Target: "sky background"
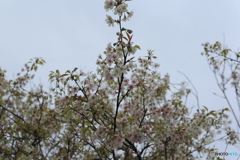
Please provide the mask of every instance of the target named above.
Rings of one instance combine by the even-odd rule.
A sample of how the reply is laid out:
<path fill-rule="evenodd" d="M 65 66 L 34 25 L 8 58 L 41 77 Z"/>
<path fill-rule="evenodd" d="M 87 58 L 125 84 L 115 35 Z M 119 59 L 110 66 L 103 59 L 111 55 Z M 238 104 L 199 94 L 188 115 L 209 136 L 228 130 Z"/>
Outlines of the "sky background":
<path fill-rule="evenodd" d="M 97 56 L 105 50 L 107 43 L 112 42 L 116 42 L 117 38 L 115 34 L 118 30 L 117 26 L 109 28 L 105 21 L 106 14 L 112 14 L 106 12 L 103 8 L 104 0 L 73 0 L 69 1 L 59 0 L 26 0 L 22 1 L 18 0 L 0 0 L 0 67 L 8 71 L 7 77 L 11 78 L 20 71 L 21 67 L 32 58 L 37 57 L 41 57 L 46 60 L 47 64 L 40 68 L 34 83 L 41 83 L 45 86 L 49 86 L 47 82 L 49 72 L 58 69 L 63 72 L 67 70 L 77 67 L 86 71 L 94 71 L 96 68 L 96 62 Z M 225 34 L 225 44 L 234 51 L 239 51 L 240 33 L 240 1 L 234 0 L 230 0 L 226 1 L 222 0 L 203 0 L 199 1 L 187 0 L 176 1 L 171 0 L 167 1 L 159 0 L 135 0 L 129 3 L 129 10 L 134 10 L 134 15 L 131 20 L 123 24 L 124 28 L 132 29 L 134 34 L 133 39 L 134 43 L 141 46 L 141 50 L 136 53 L 135 57 L 143 56 L 147 54 L 147 49 L 154 49 L 157 60 L 160 64 L 160 70 L 161 74 L 169 73 L 173 83 L 178 83 L 182 81 L 186 81 L 185 77 L 177 71 L 180 71 L 187 75 L 195 86 L 198 92 L 201 105 L 205 105 L 211 109 L 220 109 L 227 106 L 224 100 L 213 95 L 213 92 L 220 93 L 212 73 L 207 64 L 206 58 L 200 55 L 203 50 L 202 43 L 207 42 L 213 43 L 217 41 L 223 42 Z M 233 98 L 234 94 L 229 89 L 229 95 L 237 110 L 237 105 Z M 190 108 L 197 103 L 196 102 L 193 97 L 188 104 Z M 240 151 L 232 147 L 228 151 L 237 151 L 240 155 Z M 224 151 L 225 146 L 222 142 L 222 147 L 220 151 Z"/>

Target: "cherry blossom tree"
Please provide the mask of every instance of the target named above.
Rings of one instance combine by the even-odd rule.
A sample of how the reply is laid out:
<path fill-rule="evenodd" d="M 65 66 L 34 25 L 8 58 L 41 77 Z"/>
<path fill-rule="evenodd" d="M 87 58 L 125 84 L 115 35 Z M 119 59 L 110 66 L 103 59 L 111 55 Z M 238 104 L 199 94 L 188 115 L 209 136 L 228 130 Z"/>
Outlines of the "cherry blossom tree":
<path fill-rule="evenodd" d="M 228 144 L 236 144 L 238 140 L 236 134 L 229 126 L 228 115 L 224 112 L 229 111 L 228 107 L 218 111 L 210 111 L 204 106 L 191 115 L 184 102 L 187 95 L 191 94 L 191 89 L 182 84 L 176 91 L 171 84 L 169 75 L 161 76 L 158 70 L 160 65 L 154 62 L 155 56 L 152 50 L 148 50 L 145 57 L 134 58 L 140 46 L 133 43 L 133 31 L 122 26 L 124 22 L 128 21 L 133 16 L 133 12 L 128 10 L 128 0 L 106 0 L 104 4 L 105 11 L 112 11 L 117 18 L 107 15 L 106 22 L 110 27 L 118 26 L 116 43 L 108 43 L 104 53 L 98 56 L 96 63 L 97 67 L 96 72 L 85 73 L 77 68 L 62 73 L 58 70 L 50 73 L 49 80 L 53 86 L 50 92 L 44 92 L 42 85 L 29 91 L 25 87 L 33 77 L 32 71 L 37 70 L 38 65 L 45 64 L 44 60 L 37 58 L 26 64 L 22 71 L 15 80 L 7 80 L 4 75 L 5 71 L 1 69 L 0 82 L 0 92 L 1 96 L 0 105 L 1 126 L 0 131 L 0 156 L 6 159 L 61 159 L 65 160 L 76 159 L 86 160 L 115 159 L 129 160 L 136 159 L 141 160 L 162 159 L 169 160 L 196 159 L 205 155 L 213 159 L 209 153 L 215 152 L 216 148 L 208 146 L 220 138 L 225 138 Z M 217 136 L 222 132 L 227 135 L 223 137 Z"/>
<path fill-rule="evenodd" d="M 204 48 L 204 52 L 201 54 L 204 55 L 208 58 L 208 60 L 210 68 L 214 74 L 217 84 L 223 95 L 222 97 L 225 99 L 232 112 L 238 128 L 240 129 L 240 117 L 236 117 L 240 115 L 240 95 L 239 91 L 240 87 L 239 82 L 240 78 L 239 74 L 240 68 L 239 69 L 240 61 L 240 52 L 232 52 L 232 50 L 227 48 L 217 41 L 216 43 L 212 45 L 208 42 L 203 44 Z M 233 88 L 233 92 L 235 95 L 236 105 L 232 105 L 234 104 L 230 101 L 227 91 L 227 88 L 230 84 Z M 237 106 L 238 107 L 233 107 L 233 106 Z"/>
<path fill-rule="evenodd" d="M 37 59 L 32 59 L 29 63 L 25 64 L 20 73 L 17 73 L 17 78 L 14 80 L 6 80 L 5 75 L 6 71 L 1 69 L 0 70 L 0 115 L 0 155 L 1 159 L 44 159 L 44 157 L 48 157 L 48 155 L 51 151 L 53 149 L 52 144 L 55 139 L 55 134 L 59 132 L 61 126 L 58 122 L 53 120 L 50 116 L 49 107 L 51 104 L 51 95 L 43 90 L 43 86 L 40 85 L 36 88 L 29 91 L 26 89 L 28 84 L 34 77 L 33 70 L 37 71 L 38 65 L 42 65 L 46 62 L 39 58 L 35 58 Z"/>

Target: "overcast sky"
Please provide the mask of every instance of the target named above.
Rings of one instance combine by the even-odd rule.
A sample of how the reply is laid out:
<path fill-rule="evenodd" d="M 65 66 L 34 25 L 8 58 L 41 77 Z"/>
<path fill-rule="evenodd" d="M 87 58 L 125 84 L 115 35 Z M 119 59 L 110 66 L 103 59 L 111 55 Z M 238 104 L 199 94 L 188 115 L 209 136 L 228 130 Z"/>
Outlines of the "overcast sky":
<path fill-rule="evenodd" d="M 92 71 L 96 69 L 95 63 L 98 55 L 105 50 L 107 43 L 111 42 L 114 43 L 117 39 L 115 34 L 118 30 L 118 27 L 110 28 L 105 22 L 105 17 L 107 13 L 103 8 L 104 0 L 50 0 L 0 0 L 0 67 L 8 71 L 7 78 L 12 78 L 14 74 L 20 71 L 21 66 L 31 58 L 37 57 L 41 57 L 45 59 L 47 63 L 45 66 L 40 68 L 36 84 L 40 82 L 48 86 L 47 81 L 49 71 L 59 69 L 61 72 L 78 67 L 87 71 Z M 134 10 L 134 17 L 122 26 L 134 30 L 133 42 L 141 46 L 141 51 L 136 52 L 136 57 L 142 56 L 146 54 L 148 49 L 154 49 L 157 60 L 161 64 L 160 71 L 163 74 L 169 73 L 173 83 L 177 83 L 186 80 L 178 71 L 180 71 L 187 75 L 198 91 L 201 105 L 204 105 L 212 109 L 219 109 L 227 106 L 225 101 L 213 95 L 213 92 L 220 93 L 215 82 L 214 77 L 207 64 L 206 58 L 200 55 L 203 50 L 202 43 L 207 42 L 214 43 L 216 40 L 222 42 L 225 34 L 225 44 L 234 51 L 239 51 L 240 43 L 240 1 L 236 0 L 175 0 L 161 1 L 163 0 L 135 0 L 128 3 L 130 10 Z M 192 100 L 189 107 L 196 105 L 196 101 Z M 235 95 L 230 93 L 230 97 Z M 233 101 L 233 105 L 237 104 Z"/>

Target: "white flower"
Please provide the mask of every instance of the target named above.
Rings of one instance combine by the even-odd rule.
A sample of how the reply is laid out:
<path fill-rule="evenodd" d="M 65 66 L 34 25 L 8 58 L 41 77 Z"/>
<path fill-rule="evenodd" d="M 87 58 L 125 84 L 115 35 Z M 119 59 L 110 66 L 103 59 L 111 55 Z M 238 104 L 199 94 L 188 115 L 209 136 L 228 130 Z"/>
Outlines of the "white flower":
<path fill-rule="evenodd" d="M 132 10 L 131 12 L 127 12 L 128 14 L 128 18 L 131 18 L 132 17 L 134 12 Z"/>
<path fill-rule="evenodd" d="M 121 77 L 122 73 L 121 69 L 119 68 L 121 67 L 115 66 L 112 72 L 113 72 L 113 74 L 117 77 Z"/>
<path fill-rule="evenodd" d="M 123 12 L 127 12 L 127 9 L 128 5 L 124 3 L 123 3 L 119 5 L 115 8 L 114 13 L 115 15 L 119 14 L 117 15 L 121 16 Z"/>
<path fill-rule="evenodd" d="M 105 2 L 104 9 L 107 11 L 111 10 L 112 8 L 113 10 L 114 4 L 113 0 L 106 0 Z"/>
<path fill-rule="evenodd" d="M 129 12 L 127 12 L 127 17 L 124 13 L 124 16 L 122 20 L 124 21 L 128 21 L 133 15 L 133 11 Z"/>
<path fill-rule="evenodd" d="M 105 16 L 107 17 L 105 21 L 108 25 L 110 28 L 110 26 L 114 27 L 114 22 L 115 22 L 113 18 L 111 16 L 107 15 Z"/>
<path fill-rule="evenodd" d="M 131 47 L 131 52 L 128 52 L 133 55 L 136 53 L 137 49 L 136 47 Z"/>
<path fill-rule="evenodd" d="M 107 57 L 106 62 L 108 65 L 109 66 L 111 66 L 113 62 L 114 61 L 110 58 L 108 58 Z"/>
<path fill-rule="evenodd" d="M 109 53 L 111 53 L 112 49 L 111 43 L 108 43 L 107 48 L 106 46 L 106 51 Z"/>

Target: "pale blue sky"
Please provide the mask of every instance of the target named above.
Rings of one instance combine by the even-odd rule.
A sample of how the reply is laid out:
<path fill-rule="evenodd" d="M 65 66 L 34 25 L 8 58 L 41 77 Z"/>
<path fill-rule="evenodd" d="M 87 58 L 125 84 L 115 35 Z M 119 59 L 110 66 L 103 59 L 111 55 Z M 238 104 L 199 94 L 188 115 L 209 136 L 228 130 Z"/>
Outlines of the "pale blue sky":
<path fill-rule="evenodd" d="M 45 66 L 40 68 L 36 84 L 41 78 L 41 82 L 47 85 L 47 76 L 51 70 L 59 69 L 62 71 L 76 67 L 80 67 L 86 71 L 93 71 L 96 67 L 95 63 L 98 55 L 104 51 L 108 42 L 116 42 L 115 32 L 118 31 L 118 27 L 109 28 L 105 22 L 105 15 L 110 13 L 106 13 L 103 7 L 103 0 L 73 0 L 69 1 L 59 0 L 0 0 L 0 66 L 8 71 L 8 78 L 12 78 L 14 73 L 18 72 L 23 64 L 33 57 L 42 57 L 48 62 Z M 227 106 L 225 102 L 211 93 L 215 92 L 219 92 L 212 73 L 209 69 L 205 59 L 200 54 L 203 50 L 201 44 L 205 42 L 213 43 L 217 41 L 223 42 L 223 34 L 225 34 L 225 42 L 228 47 L 235 51 L 239 51 L 240 43 L 240 1 L 234 0 L 203 0 L 199 1 L 193 0 L 171 0 L 167 1 L 157 0 L 134 0 L 128 3 L 130 10 L 134 11 L 133 19 L 122 25 L 134 31 L 133 42 L 141 46 L 142 50 L 136 53 L 136 57 L 142 56 L 146 54 L 148 49 L 155 49 L 155 55 L 159 57 L 157 60 L 161 65 L 160 72 L 164 74 L 169 72 L 173 83 L 181 82 L 186 79 L 177 71 L 185 73 L 192 81 L 199 93 L 200 103 L 213 109 L 218 109 Z M 193 99 L 189 105 L 197 105 Z"/>

